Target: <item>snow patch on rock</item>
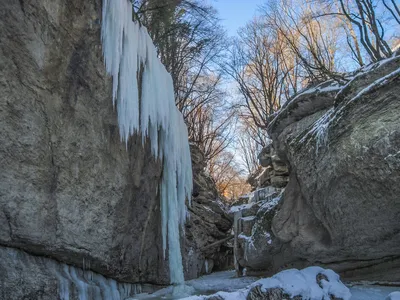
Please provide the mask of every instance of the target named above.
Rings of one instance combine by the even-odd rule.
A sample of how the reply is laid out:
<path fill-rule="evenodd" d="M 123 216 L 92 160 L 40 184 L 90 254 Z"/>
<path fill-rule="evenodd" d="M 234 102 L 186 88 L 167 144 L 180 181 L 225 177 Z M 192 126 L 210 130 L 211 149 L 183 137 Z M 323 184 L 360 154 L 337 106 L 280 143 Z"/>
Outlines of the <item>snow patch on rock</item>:
<path fill-rule="evenodd" d="M 340 281 L 339 275 L 331 270 L 318 267 L 309 267 L 302 270 L 292 269 L 283 271 L 269 278 L 261 279 L 253 283 L 246 288 L 231 292 L 221 292 L 208 296 L 193 296 L 183 299 L 190 300 L 198 300 L 215 299 L 216 297 L 227 300 L 245 300 L 253 288 L 260 287 L 262 292 L 266 292 L 271 289 L 281 289 L 291 297 L 300 296 L 305 300 L 327 300 L 332 299 L 332 295 L 338 299 L 350 300 L 351 296 L 350 290 Z"/>

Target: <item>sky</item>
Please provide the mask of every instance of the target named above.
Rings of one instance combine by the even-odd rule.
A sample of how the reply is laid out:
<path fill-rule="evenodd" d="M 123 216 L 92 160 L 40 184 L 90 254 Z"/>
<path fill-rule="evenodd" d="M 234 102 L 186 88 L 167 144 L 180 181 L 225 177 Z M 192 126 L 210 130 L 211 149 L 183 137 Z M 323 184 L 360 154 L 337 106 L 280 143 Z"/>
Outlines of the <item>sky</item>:
<path fill-rule="evenodd" d="M 266 2 L 265 0 L 209 0 L 209 3 L 218 10 L 219 14 L 222 24 L 228 32 L 228 36 L 235 36 L 238 29 L 243 26 L 252 19 L 256 12 L 257 8 Z"/>

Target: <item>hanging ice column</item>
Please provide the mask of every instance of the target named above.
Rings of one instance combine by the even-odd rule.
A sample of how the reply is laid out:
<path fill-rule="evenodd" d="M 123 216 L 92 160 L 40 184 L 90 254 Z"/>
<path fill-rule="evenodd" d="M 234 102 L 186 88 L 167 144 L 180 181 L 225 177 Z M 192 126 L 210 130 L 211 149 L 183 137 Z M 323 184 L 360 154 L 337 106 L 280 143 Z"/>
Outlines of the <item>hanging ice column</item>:
<path fill-rule="evenodd" d="M 171 283 L 180 284 L 184 282 L 182 260 L 180 248 L 179 229 L 184 224 L 186 213 L 185 198 L 190 199 L 192 187 L 192 171 L 187 129 L 182 116 L 175 104 L 172 78 L 158 58 L 153 42 L 147 32 L 146 28 L 132 21 L 132 6 L 129 0 L 103 0 L 102 33 L 103 52 L 107 72 L 113 76 L 113 103 L 117 106 L 119 129 L 122 141 L 127 142 L 130 136 L 136 133 L 142 134 L 143 141 L 147 135 L 151 141 L 152 154 L 163 161 L 163 174 L 161 186 L 162 231 L 164 255 L 168 244 L 170 275 Z M 143 69 L 140 104 L 139 99 L 138 75 L 142 65 Z"/>

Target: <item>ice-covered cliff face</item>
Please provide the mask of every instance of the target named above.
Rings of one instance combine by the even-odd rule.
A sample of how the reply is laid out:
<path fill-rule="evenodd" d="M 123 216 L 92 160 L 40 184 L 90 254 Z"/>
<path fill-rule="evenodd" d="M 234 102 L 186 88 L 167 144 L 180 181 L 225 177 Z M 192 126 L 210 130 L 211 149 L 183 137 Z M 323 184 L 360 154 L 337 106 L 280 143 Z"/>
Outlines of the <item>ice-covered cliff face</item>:
<path fill-rule="evenodd" d="M 184 280 L 179 239 L 179 229 L 184 223 L 186 216 L 185 198 L 190 199 L 192 187 L 192 173 L 187 131 L 182 115 L 175 106 L 172 78 L 160 61 L 157 55 L 156 50 L 146 28 L 132 21 L 132 6 L 129 0 L 103 0 L 102 38 L 104 58 L 107 71 L 113 78 L 113 101 L 117 108 L 119 128 L 121 139 L 127 143 L 130 136 L 140 132 L 143 138 L 149 137 L 151 141 L 152 154 L 163 161 L 163 175 L 160 189 L 161 195 L 162 229 L 164 255 L 168 245 L 171 283 L 182 283 Z M 138 86 L 138 76 L 142 72 L 141 86 Z"/>

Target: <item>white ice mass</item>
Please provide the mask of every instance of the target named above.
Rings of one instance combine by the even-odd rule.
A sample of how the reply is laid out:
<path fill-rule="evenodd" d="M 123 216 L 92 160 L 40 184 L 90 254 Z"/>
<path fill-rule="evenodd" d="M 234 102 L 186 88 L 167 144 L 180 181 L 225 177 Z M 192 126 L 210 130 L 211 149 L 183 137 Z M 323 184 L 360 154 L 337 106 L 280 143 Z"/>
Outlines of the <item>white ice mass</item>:
<path fill-rule="evenodd" d="M 184 224 L 186 213 L 185 198 L 190 199 L 192 187 L 192 171 L 187 129 L 182 116 L 175 104 L 172 78 L 158 58 L 155 47 L 145 27 L 141 26 L 137 23 L 132 21 L 132 6 L 129 0 L 103 0 L 102 25 L 102 38 L 104 59 L 107 72 L 113 77 L 113 102 L 117 108 L 119 128 L 121 138 L 126 144 L 132 134 L 141 134 L 144 142 L 145 138 L 150 137 L 152 154 L 163 162 L 163 174 L 161 186 L 162 231 L 164 255 L 168 244 L 168 253 L 171 284 L 183 283 L 184 281 L 179 235 L 180 226 Z M 138 81 L 138 74 L 142 74 L 142 81 Z"/>

